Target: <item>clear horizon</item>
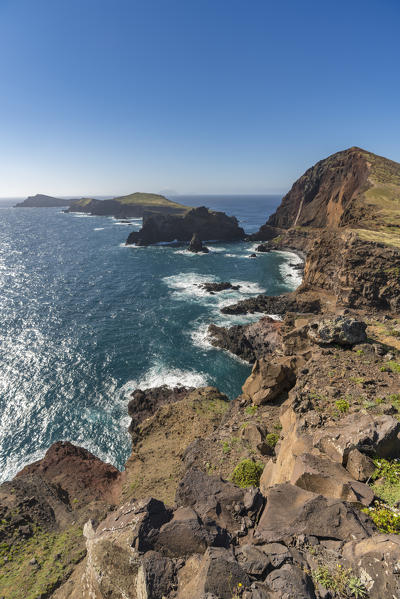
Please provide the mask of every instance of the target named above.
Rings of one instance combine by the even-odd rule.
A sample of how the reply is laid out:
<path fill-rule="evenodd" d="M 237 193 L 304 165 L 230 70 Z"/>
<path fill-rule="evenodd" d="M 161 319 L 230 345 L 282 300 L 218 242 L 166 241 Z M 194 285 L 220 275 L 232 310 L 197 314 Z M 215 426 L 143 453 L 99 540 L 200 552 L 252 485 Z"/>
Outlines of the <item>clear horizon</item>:
<path fill-rule="evenodd" d="M 400 98 L 398 26 L 400 14 L 399 1 L 355 0 L 350 3 L 340 0 L 333 5 L 310 0 L 287 0 L 279 5 L 269 0 L 228 0 L 147 0 L 84 0 L 0 0 L 0 70 L 3 92 L 0 97 L 0 198 L 18 198 L 39 193 L 57 196 L 117 196 L 139 191 L 176 190 L 180 195 L 247 194 L 284 194 L 307 168 L 328 155 L 355 145 L 400 162 Z"/>

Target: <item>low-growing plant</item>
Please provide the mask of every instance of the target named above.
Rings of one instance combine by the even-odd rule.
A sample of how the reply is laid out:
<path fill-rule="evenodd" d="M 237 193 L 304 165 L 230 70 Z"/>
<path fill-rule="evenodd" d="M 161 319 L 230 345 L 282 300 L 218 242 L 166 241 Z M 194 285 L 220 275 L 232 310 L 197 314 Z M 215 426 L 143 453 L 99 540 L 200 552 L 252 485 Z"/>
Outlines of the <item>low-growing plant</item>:
<path fill-rule="evenodd" d="M 391 372 L 399 374 L 400 372 L 400 363 L 398 363 L 394 361 L 388 361 L 386 365 L 387 367 Z"/>
<path fill-rule="evenodd" d="M 249 415 L 255 415 L 257 413 L 258 407 L 259 406 L 253 405 L 245 408 L 245 413 Z"/>
<path fill-rule="evenodd" d="M 273 448 L 275 447 L 279 440 L 279 434 L 277 433 L 268 433 L 266 436 L 266 444 Z"/>
<path fill-rule="evenodd" d="M 238 463 L 233 472 L 231 478 L 232 482 L 240 487 L 245 488 L 252 486 L 254 487 L 258 487 L 260 482 L 261 475 L 263 471 L 264 466 L 261 462 L 256 462 L 250 459 L 245 459 Z"/>
<path fill-rule="evenodd" d="M 366 587 L 359 577 L 355 576 L 354 572 L 350 568 L 346 569 L 339 564 L 333 570 L 324 565 L 312 571 L 312 577 L 315 583 L 319 584 L 326 589 L 330 591 L 334 597 L 347 599 L 354 598 L 359 599 L 366 598 L 368 594 Z"/>
<path fill-rule="evenodd" d="M 400 500 L 400 460 L 396 459 L 391 461 L 381 458 L 374 459 L 375 470 L 371 478 L 374 481 L 379 481 L 374 483 L 372 487 L 377 497 L 390 506 L 397 504 Z"/>
<path fill-rule="evenodd" d="M 275 422 L 277 423 L 274 423 L 273 428 L 276 430 L 280 430 L 278 431 L 282 430 L 282 424 L 279 422 Z"/>
<path fill-rule="evenodd" d="M 348 412 L 350 405 L 349 407 L 349 402 L 345 399 L 342 398 L 335 401 L 335 406 L 339 413 L 343 414 L 347 412 Z"/>
<path fill-rule="evenodd" d="M 362 511 L 367 514 L 373 521 L 377 527 L 379 531 L 386 533 L 393 534 L 400 534 L 400 514 L 395 513 L 395 512 L 387 507 L 381 505 L 377 507 L 367 508 L 363 508 Z"/>

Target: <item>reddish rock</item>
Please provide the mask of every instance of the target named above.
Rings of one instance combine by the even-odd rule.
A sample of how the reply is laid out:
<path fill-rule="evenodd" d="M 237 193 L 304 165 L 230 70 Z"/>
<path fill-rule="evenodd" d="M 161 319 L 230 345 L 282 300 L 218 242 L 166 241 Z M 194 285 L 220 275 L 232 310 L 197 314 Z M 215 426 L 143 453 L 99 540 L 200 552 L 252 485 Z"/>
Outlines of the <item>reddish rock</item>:
<path fill-rule="evenodd" d="M 17 474 L 17 478 L 31 474 L 37 474 L 49 482 L 58 485 L 68 493 L 70 501 L 78 500 L 77 504 L 88 503 L 95 500 L 104 501 L 114 505 L 118 499 L 121 473 L 111 464 L 105 463 L 85 449 L 74 445 L 69 442 L 56 442 L 47 451 L 44 458 L 27 466 Z"/>

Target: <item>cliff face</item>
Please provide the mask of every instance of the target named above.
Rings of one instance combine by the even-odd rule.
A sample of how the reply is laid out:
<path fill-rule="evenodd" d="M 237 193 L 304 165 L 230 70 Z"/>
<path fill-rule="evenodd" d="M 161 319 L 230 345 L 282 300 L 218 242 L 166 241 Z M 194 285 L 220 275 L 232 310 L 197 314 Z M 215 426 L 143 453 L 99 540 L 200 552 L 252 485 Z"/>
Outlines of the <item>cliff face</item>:
<path fill-rule="evenodd" d="M 317 237 L 309 250 L 305 267 L 303 282 L 296 295 L 312 290 L 317 294 L 319 290 L 327 292 L 335 297 L 337 304 L 350 307 L 366 308 L 373 307 L 378 309 L 396 312 L 400 311 L 400 252 L 398 248 L 360 239 L 354 232 L 343 231 L 339 233 L 327 230 Z"/>
<path fill-rule="evenodd" d="M 162 195 L 147 193 L 137 193 L 106 200 L 100 200 L 88 198 L 84 198 L 74 202 L 66 212 L 79 212 L 99 216 L 114 216 L 118 218 L 135 217 L 141 218 L 147 212 L 155 212 L 165 214 L 184 214 L 188 208 L 181 204 L 169 200 Z"/>
<path fill-rule="evenodd" d="M 400 164 L 355 147 L 334 154 L 316 164 L 305 172 L 294 184 L 289 192 L 284 198 L 276 213 L 270 217 L 267 223 L 270 226 L 286 229 L 296 226 L 319 227 L 331 227 L 354 226 L 367 229 L 372 223 L 376 228 L 378 219 L 383 224 L 387 215 L 382 212 L 387 208 L 383 205 L 391 200 L 390 194 L 392 190 L 392 201 L 397 203 L 399 198 L 400 174 Z"/>
<path fill-rule="evenodd" d="M 138 232 L 132 232 L 128 238 L 126 244 L 148 245 L 161 242 L 170 242 L 174 241 L 189 242 L 195 232 L 201 241 L 211 240 L 237 241 L 244 238 L 245 234 L 242 228 L 238 227 L 238 221 L 234 216 L 230 217 L 222 212 L 211 211 L 204 207 L 199 207 L 190 210 L 182 216 L 155 214 L 148 215 L 144 217 L 142 229 Z"/>

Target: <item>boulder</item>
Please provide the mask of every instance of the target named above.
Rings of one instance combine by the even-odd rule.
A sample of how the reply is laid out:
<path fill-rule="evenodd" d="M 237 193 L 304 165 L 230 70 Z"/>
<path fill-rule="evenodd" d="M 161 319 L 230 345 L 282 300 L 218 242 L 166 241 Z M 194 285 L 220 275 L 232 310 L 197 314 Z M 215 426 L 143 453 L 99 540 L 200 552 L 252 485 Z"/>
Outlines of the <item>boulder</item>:
<path fill-rule="evenodd" d="M 322 496 L 302 489 L 289 483 L 285 483 L 268 488 L 266 506 L 262 514 L 254 534 L 254 538 L 261 543 L 281 542 L 302 535 L 334 539 L 343 541 L 366 538 L 371 535 L 374 529 L 368 518 L 349 504 L 337 499 L 326 498 Z"/>
<path fill-rule="evenodd" d="M 360 578 L 365 585 L 370 599 L 382 599 L 382 597 L 400 597 L 400 539 L 398 535 L 390 534 L 380 534 L 358 541 L 352 540 L 345 544 L 342 551 L 343 556 L 356 571 L 360 572 Z"/>
<path fill-rule="evenodd" d="M 182 582 L 178 590 L 177 599 L 204 599 L 214 597 L 218 599 L 231 599 L 239 589 L 244 589 L 250 585 L 250 580 L 247 574 L 240 566 L 235 559 L 232 551 L 221 548 L 208 548 L 200 562 L 197 561 L 196 568 L 198 574 L 194 577 L 189 577 L 189 581 L 185 586 Z M 192 564 L 187 564 L 184 568 L 190 568 Z M 181 575 L 181 580 L 184 580 L 184 571 Z"/>
<path fill-rule="evenodd" d="M 221 546 L 223 547 L 228 545 L 228 536 L 226 531 L 222 530 L 209 520 L 205 525 L 196 512 L 191 507 L 180 507 L 175 511 L 172 519 L 161 527 L 154 546 L 156 550 L 171 557 L 180 557 L 189 555 L 195 553 L 204 553 L 208 546 Z"/>
<path fill-rule="evenodd" d="M 130 599 L 157 597 L 162 595 L 150 594 L 149 589 L 168 589 L 173 581 L 171 561 L 152 551 L 161 526 L 171 518 L 171 510 L 167 510 L 162 502 L 151 498 L 140 501 L 131 501 L 112 512 L 95 529 L 90 519 L 84 527 L 83 533 L 86 539 L 87 557 L 85 561 L 85 568 L 79 580 L 75 584 L 82 593 L 83 597 L 96 597 L 96 599 L 119 599 L 123 597 Z M 150 555 L 142 561 L 141 553 L 149 551 Z"/>
<path fill-rule="evenodd" d="M 322 456 L 310 453 L 302 453 L 296 460 L 290 482 L 308 491 L 323 495 L 327 497 L 337 498 L 352 502 L 359 502 L 368 507 L 373 502 L 375 495 L 371 488 L 367 485 L 352 479 L 346 469 L 340 464 Z"/>
<path fill-rule="evenodd" d="M 332 459 L 346 466 L 350 450 L 355 448 L 368 455 L 374 455 L 385 458 L 400 457 L 400 422 L 389 415 L 361 415 L 355 412 L 341 419 L 340 426 L 333 426 L 318 430 L 314 435 L 313 444 Z"/>
<path fill-rule="evenodd" d="M 285 564 L 282 568 L 275 570 L 268 575 L 266 579 L 267 584 L 277 593 L 280 599 L 315 599 L 314 585 L 310 576 L 304 572 L 297 566 L 290 564 Z"/>
<path fill-rule="evenodd" d="M 288 391 L 294 386 L 296 379 L 293 360 L 289 358 L 277 358 L 273 361 L 268 361 L 262 358 L 255 362 L 251 374 L 245 382 L 242 388 L 244 397 L 248 399 L 255 405 L 262 405 L 274 401 L 280 395 Z"/>
<path fill-rule="evenodd" d="M 244 536 L 249 528 L 253 527 L 263 505 L 263 498 L 256 488 L 242 489 L 216 476 L 210 476 L 198 469 L 193 468 L 187 472 L 178 486 L 176 493 L 176 505 L 190 507 L 195 510 L 203 522 L 215 522 L 220 528 L 228 531 L 232 539 L 238 536 Z"/>
<path fill-rule="evenodd" d="M 188 251 L 196 253 L 208 253 L 209 249 L 203 245 L 203 244 L 200 238 L 197 233 L 193 233 L 190 243 L 188 247 Z"/>
<path fill-rule="evenodd" d="M 375 466 L 372 459 L 360 452 L 357 448 L 352 448 L 348 453 L 346 467 L 347 470 L 355 480 L 363 482 L 367 481 L 371 477 L 375 470 Z"/>
<path fill-rule="evenodd" d="M 137 574 L 136 585 L 136 597 L 139 599 L 156 599 L 167 596 L 175 587 L 175 568 L 172 560 L 161 555 L 154 551 L 149 551 L 140 558 L 140 566 Z"/>
<path fill-rule="evenodd" d="M 322 345 L 337 344 L 344 346 L 352 346 L 360 343 L 364 343 L 367 340 L 366 331 L 367 326 L 365 322 L 343 316 L 339 316 L 332 319 L 325 319 L 311 324 L 308 333 L 309 338 L 314 342 Z"/>

